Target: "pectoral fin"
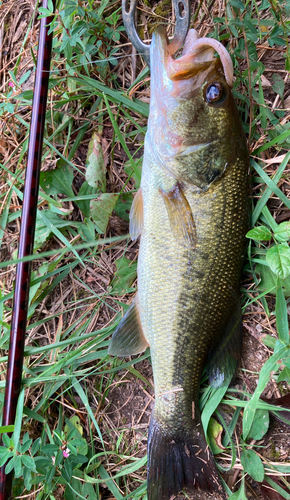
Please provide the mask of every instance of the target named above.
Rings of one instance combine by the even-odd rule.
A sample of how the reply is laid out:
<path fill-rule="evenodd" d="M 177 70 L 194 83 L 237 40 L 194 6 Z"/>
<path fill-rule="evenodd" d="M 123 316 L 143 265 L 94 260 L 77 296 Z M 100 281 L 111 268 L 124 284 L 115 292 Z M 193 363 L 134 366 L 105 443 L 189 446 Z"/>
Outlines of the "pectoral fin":
<path fill-rule="evenodd" d="M 210 385 L 217 388 L 225 385 L 229 385 L 237 369 L 241 354 L 242 342 L 242 320 L 241 307 L 239 301 L 235 308 L 227 325 L 223 336 L 216 348 L 210 354 L 207 366 L 206 368 L 209 378 Z"/>
<path fill-rule="evenodd" d="M 110 342 L 108 350 L 109 354 L 122 357 L 142 353 L 149 345 L 144 336 L 141 325 L 138 308 L 138 300 L 136 298 L 120 322 L 114 333 Z"/>
<path fill-rule="evenodd" d="M 130 213 L 130 227 L 129 229 L 131 238 L 133 241 L 137 239 L 141 233 L 143 228 L 143 201 L 142 190 L 140 187 L 134 198 Z"/>
<path fill-rule="evenodd" d="M 176 185 L 173 190 L 168 193 L 160 191 L 163 197 L 169 218 L 171 230 L 174 235 L 181 243 L 194 249 L 196 247 L 197 237 L 195 224 L 190 206 L 179 184 Z"/>

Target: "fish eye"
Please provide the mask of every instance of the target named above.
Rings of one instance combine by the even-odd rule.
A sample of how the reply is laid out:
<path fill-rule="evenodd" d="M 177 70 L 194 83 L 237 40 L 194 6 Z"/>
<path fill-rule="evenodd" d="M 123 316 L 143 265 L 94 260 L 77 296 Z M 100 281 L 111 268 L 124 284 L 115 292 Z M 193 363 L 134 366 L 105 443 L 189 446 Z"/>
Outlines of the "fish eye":
<path fill-rule="evenodd" d="M 206 99 L 206 100 L 209 104 L 213 103 L 213 104 L 218 102 L 221 98 L 223 95 L 223 86 L 218 82 L 212 82 L 206 89 L 205 95 Z"/>

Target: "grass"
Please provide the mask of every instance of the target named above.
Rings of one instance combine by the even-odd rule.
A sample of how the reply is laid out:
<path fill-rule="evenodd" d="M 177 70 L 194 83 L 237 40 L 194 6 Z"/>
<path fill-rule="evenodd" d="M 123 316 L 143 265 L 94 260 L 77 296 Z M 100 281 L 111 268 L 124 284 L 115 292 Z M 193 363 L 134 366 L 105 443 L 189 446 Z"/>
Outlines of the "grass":
<path fill-rule="evenodd" d="M 1 463 L 9 462 L 15 473 L 13 495 L 33 499 L 146 499 L 146 435 L 153 398 L 149 351 L 135 359 L 112 359 L 107 353 L 109 338 L 136 291 L 136 265 L 139 245 L 128 240 L 128 214 L 133 197 L 140 184 L 143 146 L 149 109 L 149 74 L 139 57 L 136 67 L 120 19 L 120 2 L 90 2 L 59 2 L 54 22 L 54 46 L 37 219 L 35 248 L 29 305 L 23 384 L 12 439 L 4 434 Z M 278 406 L 290 383 L 289 342 L 290 261 L 288 244 L 290 233 L 287 223 L 290 214 L 289 177 L 289 22 L 290 2 L 229 0 L 226 7 L 217 0 L 208 11 L 209 2 L 199 2 L 195 22 L 203 36 L 213 36 L 224 42 L 232 55 L 235 69 L 234 91 L 251 153 L 252 207 L 252 228 L 244 278 L 241 288 L 245 330 L 245 345 L 241 368 L 234 387 L 213 390 L 204 383 L 201 394 L 202 422 L 211 437 L 223 430 L 221 441 L 216 441 L 217 462 L 224 473 L 225 487 L 232 500 L 263 495 L 269 485 L 284 498 L 290 498 L 288 479 L 290 468 L 285 442 L 267 434 L 270 412 L 280 419 L 273 427 L 280 431 L 287 420 L 287 411 Z M 21 23 L 13 14 L 12 1 L 0 5 L 7 34 L 20 30 L 18 40 L 6 35 L 1 86 L 1 111 L 0 245 L 1 249 L 0 276 L 1 388 L 0 401 L 3 405 L 9 330 L 24 178 L 36 53 L 32 35 L 37 22 L 24 7 Z M 148 23 L 165 22 L 159 11 Z"/>

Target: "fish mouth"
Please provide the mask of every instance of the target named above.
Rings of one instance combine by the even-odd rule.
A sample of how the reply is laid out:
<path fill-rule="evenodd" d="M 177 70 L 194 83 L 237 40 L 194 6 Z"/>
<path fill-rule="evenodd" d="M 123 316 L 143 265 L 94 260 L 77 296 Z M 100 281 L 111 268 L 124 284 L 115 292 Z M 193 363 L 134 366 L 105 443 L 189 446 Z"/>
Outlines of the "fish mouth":
<path fill-rule="evenodd" d="M 233 82 L 233 64 L 230 55 L 224 46 L 217 40 L 204 37 L 200 38 L 196 30 L 192 29 L 188 32 L 181 57 L 177 59 L 173 59 L 171 55 L 166 33 L 164 27 L 158 27 L 155 33 L 155 37 L 160 37 L 163 48 L 166 52 L 164 55 L 164 61 L 168 78 L 172 81 L 188 79 L 211 67 L 216 60 L 213 53 L 217 52 L 220 58 L 227 84 L 232 88 Z"/>

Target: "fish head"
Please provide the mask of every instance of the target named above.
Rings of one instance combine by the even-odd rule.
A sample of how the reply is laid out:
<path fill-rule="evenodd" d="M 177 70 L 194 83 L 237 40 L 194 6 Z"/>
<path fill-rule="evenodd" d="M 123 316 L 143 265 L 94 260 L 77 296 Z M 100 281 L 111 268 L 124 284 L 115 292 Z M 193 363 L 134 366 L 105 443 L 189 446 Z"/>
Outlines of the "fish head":
<path fill-rule="evenodd" d="M 208 38 L 199 38 L 196 30 L 190 30 L 187 36 L 181 57 L 175 59 L 171 56 L 165 29 L 159 26 L 153 36 L 150 55 L 151 67 L 151 94 L 149 123 L 147 140 L 151 143 L 156 161 L 180 181 L 186 181 L 204 190 L 208 188 L 212 182 L 218 180 L 235 161 L 239 155 L 246 154 L 245 140 L 244 135 L 231 90 L 233 79 L 233 65 L 229 54 L 219 41 Z M 216 51 L 220 57 L 215 57 Z"/>

